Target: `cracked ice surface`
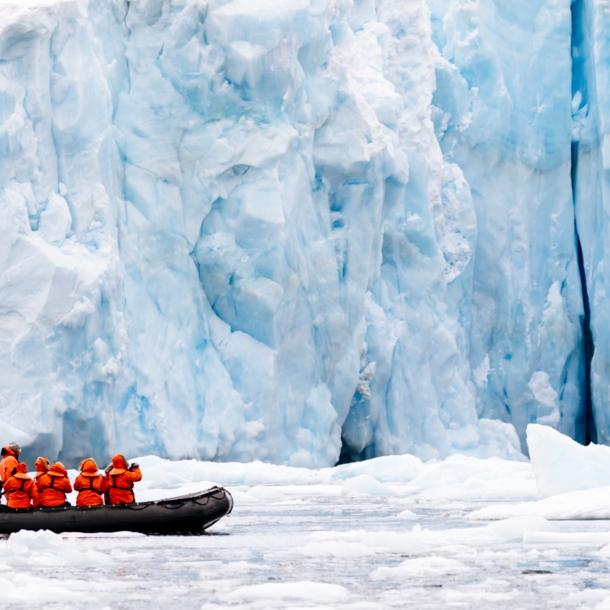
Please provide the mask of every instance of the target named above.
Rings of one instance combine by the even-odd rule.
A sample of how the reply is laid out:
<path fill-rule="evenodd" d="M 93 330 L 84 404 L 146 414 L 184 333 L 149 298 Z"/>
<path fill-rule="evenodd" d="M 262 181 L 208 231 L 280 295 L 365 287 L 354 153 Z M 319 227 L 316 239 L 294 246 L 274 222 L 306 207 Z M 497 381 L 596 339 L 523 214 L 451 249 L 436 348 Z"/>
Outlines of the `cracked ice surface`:
<path fill-rule="evenodd" d="M 175 463 L 149 457 L 141 460 L 146 475 L 137 497 L 169 496 L 204 486 L 203 476 L 228 485 L 235 498 L 234 512 L 214 526 L 210 535 L 183 537 L 148 537 L 137 535 L 58 536 L 47 532 L 22 532 L 0 541 L 3 601 L 17 608 L 168 608 L 218 609 L 309 608 L 387 610 L 413 605 L 419 608 L 480 608 L 482 604 L 496 608 L 607 608 L 610 603 L 610 527 L 607 522 L 551 521 L 532 515 L 483 523 L 467 520 L 473 509 L 494 508 L 500 499 L 505 507 L 537 497 L 533 470 L 529 464 L 495 459 L 481 460 L 459 456 L 423 463 L 410 456 L 389 458 L 324 470 L 310 470 L 263 465 Z"/>

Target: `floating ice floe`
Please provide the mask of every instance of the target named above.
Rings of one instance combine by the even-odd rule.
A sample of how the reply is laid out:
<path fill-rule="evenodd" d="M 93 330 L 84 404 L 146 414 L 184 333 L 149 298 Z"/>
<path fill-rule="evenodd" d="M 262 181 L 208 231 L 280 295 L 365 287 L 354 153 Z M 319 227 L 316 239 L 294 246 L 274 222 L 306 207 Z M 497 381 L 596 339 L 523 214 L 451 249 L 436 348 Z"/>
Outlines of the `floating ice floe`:
<path fill-rule="evenodd" d="M 351 494 L 374 497 L 394 496 L 403 497 L 415 494 L 422 499 L 496 499 L 509 498 L 536 499 L 536 490 L 533 472 L 529 463 L 495 458 L 482 459 L 455 454 L 443 460 L 431 460 L 424 462 L 412 455 L 382 457 L 332 468 L 312 469 L 273 465 L 259 462 L 247 463 L 222 463 L 187 460 L 173 462 L 154 456 L 136 457 L 144 474 L 143 481 L 136 486 L 137 498 L 144 501 L 167 497 L 169 489 L 175 495 L 197 491 L 203 487 L 218 484 L 230 488 L 237 503 L 256 503 L 289 501 L 293 496 Z"/>
<path fill-rule="evenodd" d="M 586 519 L 610 519 L 610 447 L 593 444 L 583 446 L 549 427 L 534 424 L 530 424 L 527 429 L 527 436 L 532 468 L 535 474 L 537 487 L 541 500 L 507 505 L 491 505 L 470 513 L 467 518 L 473 520 L 482 520 L 505 519 L 518 516 L 535 515 L 551 520 Z"/>

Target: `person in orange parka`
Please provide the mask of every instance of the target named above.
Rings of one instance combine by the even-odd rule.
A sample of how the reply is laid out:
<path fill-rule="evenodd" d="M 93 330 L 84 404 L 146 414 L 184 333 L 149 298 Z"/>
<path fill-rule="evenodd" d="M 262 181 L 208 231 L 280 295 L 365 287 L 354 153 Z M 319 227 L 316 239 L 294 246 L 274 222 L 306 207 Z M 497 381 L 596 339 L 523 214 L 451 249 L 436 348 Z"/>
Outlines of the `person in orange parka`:
<path fill-rule="evenodd" d="M 82 461 L 79 467 L 81 472 L 77 477 L 74 483 L 74 490 L 79 491 L 76 504 L 78 506 L 98 506 L 103 505 L 103 495 L 105 490 L 104 479 L 98 472 L 98 466 L 93 458 L 89 458 Z"/>
<path fill-rule="evenodd" d="M 66 493 L 72 493 L 72 488 L 66 468 L 59 462 L 50 467 L 47 472 L 36 478 L 36 486 L 40 495 L 39 505 L 42 507 L 55 507 L 69 505 L 66 498 Z"/>
<path fill-rule="evenodd" d="M 36 479 L 48 472 L 49 468 L 49 460 L 44 457 L 38 457 L 35 463 L 35 468 L 36 472 L 35 477 Z"/>
<path fill-rule="evenodd" d="M 142 480 L 142 474 L 138 464 L 134 463 L 128 466 L 127 462 L 123 455 L 117 454 L 112 459 L 112 464 L 107 467 L 104 479 L 104 487 L 107 494 L 107 498 L 106 502 L 113 505 L 120 504 L 129 504 L 135 502 L 135 497 L 133 492 L 134 482 Z"/>
<path fill-rule="evenodd" d="M 7 446 L 3 447 L 0 451 L 1 458 L 0 465 L 0 482 L 4 483 L 11 475 L 14 469 L 16 469 L 21 448 L 17 443 L 12 442 Z"/>
<path fill-rule="evenodd" d="M 27 474 L 27 467 L 25 463 L 18 463 L 13 475 L 9 476 L 4 485 L 4 492 L 7 498 L 7 503 L 9 508 L 24 508 L 37 507 L 39 504 L 39 495 L 35 483 Z"/>

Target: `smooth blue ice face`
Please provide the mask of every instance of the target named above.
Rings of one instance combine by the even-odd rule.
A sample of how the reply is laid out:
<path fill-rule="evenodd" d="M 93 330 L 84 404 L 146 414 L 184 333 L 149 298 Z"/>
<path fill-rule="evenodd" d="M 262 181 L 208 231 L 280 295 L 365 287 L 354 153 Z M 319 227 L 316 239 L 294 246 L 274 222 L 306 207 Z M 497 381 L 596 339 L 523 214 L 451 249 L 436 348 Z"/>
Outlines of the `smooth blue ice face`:
<path fill-rule="evenodd" d="M 522 440 L 526 424 L 535 421 L 546 423 L 584 442 L 585 434 L 583 423 L 585 376 L 582 327 L 584 315 L 576 246 L 570 169 L 572 132 L 571 50 L 572 18 L 569 1 L 561 2 L 527 2 L 433 3 L 433 37 L 443 57 L 438 67 L 433 116 L 445 158 L 459 164 L 469 184 L 477 215 L 478 237 L 475 256 L 472 301 L 470 360 L 477 389 L 478 414 L 513 422 Z"/>
<path fill-rule="evenodd" d="M 92 454 L 101 459 L 114 452 L 223 460 L 261 460 L 312 467 L 334 464 L 342 453 L 351 460 L 406 451 L 427 459 L 457 452 L 518 457 L 518 438 L 531 420 L 550 424 L 575 437 L 582 436 L 583 382 L 582 300 L 576 253 L 570 174 L 572 127 L 570 2 L 410 2 L 395 0 L 241 0 L 204 2 L 197 0 L 68 0 L 16 5 L 0 0 L 0 340 L 0 435 L 20 440 L 29 455 L 44 453 L 70 461 Z"/>

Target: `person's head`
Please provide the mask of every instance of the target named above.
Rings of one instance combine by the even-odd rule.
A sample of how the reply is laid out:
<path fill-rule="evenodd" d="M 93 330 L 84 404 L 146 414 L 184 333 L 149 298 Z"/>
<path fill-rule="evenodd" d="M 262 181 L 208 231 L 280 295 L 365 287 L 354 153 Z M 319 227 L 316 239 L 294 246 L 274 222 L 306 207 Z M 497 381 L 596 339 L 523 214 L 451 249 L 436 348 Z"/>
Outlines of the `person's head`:
<path fill-rule="evenodd" d="M 49 467 L 49 474 L 53 474 L 62 476 L 66 476 L 67 474 L 67 470 L 64 465 L 60 462 L 58 462 Z"/>
<path fill-rule="evenodd" d="M 92 477 L 98 476 L 98 466 L 93 458 L 88 458 L 80 462 L 79 469 L 83 476 L 87 476 Z"/>
<path fill-rule="evenodd" d="M 27 474 L 27 465 L 23 462 L 21 462 L 17 464 L 17 465 L 14 469 L 12 474 L 15 478 L 22 479 L 29 479 L 28 475 Z"/>
<path fill-rule="evenodd" d="M 20 445 L 13 441 L 14 442 L 9 443 L 8 448 L 12 450 L 15 456 L 18 458 L 20 454 L 21 450 L 21 449 Z"/>
<path fill-rule="evenodd" d="M 48 471 L 49 469 L 49 461 L 47 458 L 43 457 L 38 457 L 35 463 L 35 469 L 37 472 L 44 473 Z"/>
<path fill-rule="evenodd" d="M 116 454 L 112 459 L 112 464 L 114 468 L 119 469 L 126 469 L 128 468 L 128 464 L 125 458 L 122 454 Z"/>

